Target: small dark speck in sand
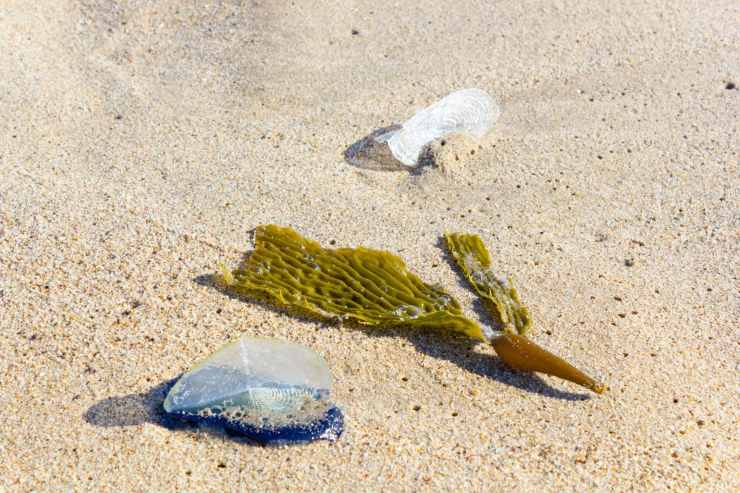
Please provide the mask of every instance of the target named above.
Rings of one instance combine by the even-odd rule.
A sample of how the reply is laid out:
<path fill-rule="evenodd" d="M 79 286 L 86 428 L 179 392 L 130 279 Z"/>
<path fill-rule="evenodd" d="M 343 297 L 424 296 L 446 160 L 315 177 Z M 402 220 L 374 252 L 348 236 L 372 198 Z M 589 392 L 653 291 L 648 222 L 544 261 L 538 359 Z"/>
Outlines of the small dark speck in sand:
<path fill-rule="evenodd" d="M 725 86 L 725 89 L 729 90 L 733 90 L 737 88 L 736 84 L 733 82 L 727 82 Z"/>
<path fill-rule="evenodd" d="M 351 32 L 352 35 L 360 35 L 359 30 L 356 29 L 352 29 Z"/>
<path fill-rule="evenodd" d="M 634 262 L 635 263 L 633 259 L 625 259 L 624 264 L 625 266 L 630 267 L 634 266 Z"/>
<path fill-rule="evenodd" d="M 123 119 L 123 115 L 119 114 L 115 116 L 116 121 L 117 120 L 121 120 Z"/>
<path fill-rule="evenodd" d="M 421 406 L 419 405 L 415 405 L 413 408 L 413 410 L 418 412 L 419 411 L 421 410 Z"/>

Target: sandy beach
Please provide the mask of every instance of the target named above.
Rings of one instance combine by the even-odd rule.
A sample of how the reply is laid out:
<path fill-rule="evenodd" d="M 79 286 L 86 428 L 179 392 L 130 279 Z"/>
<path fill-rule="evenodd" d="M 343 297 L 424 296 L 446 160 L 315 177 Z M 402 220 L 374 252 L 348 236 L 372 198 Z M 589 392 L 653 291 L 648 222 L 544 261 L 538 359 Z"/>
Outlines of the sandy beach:
<path fill-rule="evenodd" d="M 2 0 L 0 9 L 0 491 L 739 491 L 740 483 L 738 370 L 740 366 L 740 198 L 738 118 L 740 114 L 740 6 L 734 1 L 358 1 L 332 2 L 77 0 Z M 432 331 L 366 330 L 298 319 L 267 306 L 227 295 L 210 281 L 220 262 L 234 268 L 250 249 L 254 227 L 272 223 L 291 227 L 326 246 L 367 246 L 399 254 L 415 274 L 450 291 L 474 318 L 473 297 L 439 241 L 446 230 L 479 234 L 491 251 L 497 271 L 512 276 L 534 319 L 531 338 L 609 385 L 601 396 L 559 379 L 513 372 L 484 344 Z M 344 412 L 347 427 L 338 441 L 286 447 L 264 447 L 204 429 L 171 430 L 161 425 L 161 408 L 167 383 L 242 333 L 303 343 L 326 359 L 334 378 L 333 399 Z M 448 93 L 472 86 L 494 94 L 504 111 L 493 132 L 474 146 L 452 140 L 438 166 L 412 173 L 368 170 L 349 165 L 342 156 L 348 146 L 379 127 L 401 122 Z"/>

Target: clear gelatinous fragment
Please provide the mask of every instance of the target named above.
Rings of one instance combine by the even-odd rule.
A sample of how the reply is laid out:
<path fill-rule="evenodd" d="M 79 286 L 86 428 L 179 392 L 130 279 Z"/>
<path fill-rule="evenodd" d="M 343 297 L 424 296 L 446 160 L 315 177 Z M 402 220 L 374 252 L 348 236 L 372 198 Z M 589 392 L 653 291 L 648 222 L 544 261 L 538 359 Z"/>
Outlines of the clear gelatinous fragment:
<path fill-rule="evenodd" d="M 489 94 L 480 89 L 471 88 L 457 91 L 452 93 L 417 113 L 402 125 L 402 128 L 389 137 L 387 141 L 393 155 L 401 162 L 407 166 L 415 166 L 423 148 L 434 140 L 448 134 L 457 133 L 468 134 L 476 138 L 481 138 L 491 129 L 501 113 L 500 107 Z"/>
<path fill-rule="evenodd" d="M 497 102 L 487 93 L 481 89 L 469 88 L 451 93 L 428 107 L 421 110 L 401 125 L 397 124 L 378 129 L 351 145 L 345 152 L 345 157 L 349 163 L 359 167 L 380 170 L 389 170 L 410 169 L 430 160 L 423 159 L 425 148 L 435 140 L 450 134 L 463 134 L 476 139 L 480 139 L 491 130 L 501 113 L 501 109 Z"/>
<path fill-rule="evenodd" d="M 342 430 L 342 414 L 330 401 L 331 375 L 323 359 L 308 348 L 285 341 L 245 337 L 223 347 L 180 378 L 167 395 L 163 406 L 168 415 L 193 422 L 215 425 L 262 442 L 287 441 L 308 441 L 318 439 L 336 440 Z"/>

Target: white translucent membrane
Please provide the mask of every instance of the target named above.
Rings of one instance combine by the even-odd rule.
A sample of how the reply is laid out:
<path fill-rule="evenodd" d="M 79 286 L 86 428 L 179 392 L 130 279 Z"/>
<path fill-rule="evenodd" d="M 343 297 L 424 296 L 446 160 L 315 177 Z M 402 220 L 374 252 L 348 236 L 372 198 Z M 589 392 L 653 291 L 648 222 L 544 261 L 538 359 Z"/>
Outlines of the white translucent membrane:
<path fill-rule="evenodd" d="M 331 376 L 325 361 L 317 354 L 305 347 L 285 341 L 245 337 L 222 348 L 180 378 L 165 399 L 164 408 L 169 413 L 207 414 L 216 411 L 238 410 L 244 419 L 254 418 L 278 424 L 282 415 L 292 418 L 323 413 L 327 408 L 331 384 Z"/>
<path fill-rule="evenodd" d="M 420 153 L 425 146 L 434 140 L 452 133 L 465 133 L 477 138 L 483 137 L 493 126 L 501 114 L 501 108 L 490 95 L 481 89 L 470 88 L 454 92 L 443 98 L 432 105 L 420 111 L 403 124 L 401 128 L 390 135 L 383 136 L 395 158 L 406 166 L 416 166 Z"/>

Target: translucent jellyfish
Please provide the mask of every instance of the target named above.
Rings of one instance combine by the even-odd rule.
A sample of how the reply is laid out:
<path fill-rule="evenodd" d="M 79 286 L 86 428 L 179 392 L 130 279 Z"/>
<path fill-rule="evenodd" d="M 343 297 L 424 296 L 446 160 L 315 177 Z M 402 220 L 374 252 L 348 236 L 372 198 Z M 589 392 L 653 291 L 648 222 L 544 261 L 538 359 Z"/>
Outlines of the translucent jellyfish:
<path fill-rule="evenodd" d="M 418 166 L 425 147 L 435 140 L 449 134 L 460 133 L 479 139 L 489 132 L 501 114 L 501 108 L 489 94 L 480 89 L 471 88 L 456 91 L 417 113 L 402 125 L 394 125 L 379 129 L 349 147 L 345 153 L 345 158 L 352 164 L 360 167 L 376 169 L 406 169 Z"/>
<path fill-rule="evenodd" d="M 213 425 L 261 442 L 295 442 L 323 439 L 335 440 L 342 433 L 343 421 L 341 411 L 330 402 L 331 375 L 323 359 L 308 348 L 293 343 L 277 340 L 245 337 L 219 350 L 180 378 L 170 391 L 164 402 L 164 409 L 170 416 L 198 423 Z"/>

